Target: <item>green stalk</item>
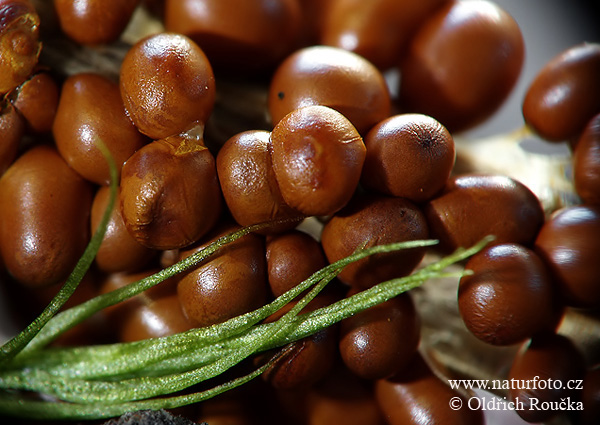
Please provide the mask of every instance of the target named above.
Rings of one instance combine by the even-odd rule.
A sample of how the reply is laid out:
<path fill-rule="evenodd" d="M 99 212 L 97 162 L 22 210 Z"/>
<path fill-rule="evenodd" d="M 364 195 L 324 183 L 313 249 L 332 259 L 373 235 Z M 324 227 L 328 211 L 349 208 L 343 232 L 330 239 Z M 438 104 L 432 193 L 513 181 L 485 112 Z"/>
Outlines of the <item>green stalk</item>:
<path fill-rule="evenodd" d="M 431 277 L 460 276 L 466 272 L 443 273 L 439 269 L 466 258 L 484 247 L 488 241 L 486 240 L 471 249 L 458 252 L 409 276 L 388 281 L 310 313 L 297 316 L 298 312 L 306 305 L 339 270 L 333 271 L 314 288 L 293 308 L 277 322 L 255 326 L 247 332 L 221 341 L 210 349 L 221 350 L 229 350 L 227 355 L 217 356 L 216 360 L 196 369 L 187 372 L 171 374 L 155 378 L 148 376 L 127 381 L 124 385 L 119 382 L 74 380 L 55 377 L 38 370 L 38 376 L 27 371 L 20 374 L 2 376 L 6 383 L 13 381 L 8 387 L 34 390 L 48 393 L 47 388 L 62 388 L 50 395 L 61 396 L 75 402 L 74 404 L 60 402 L 50 403 L 44 414 L 56 418 L 72 417 L 86 418 L 99 409 L 90 407 L 91 403 L 105 406 L 101 417 L 112 416 L 111 412 L 118 408 L 120 414 L 132 408 L 146 408 L 157 403 L 163 408 L 167 408 L 185 404 L 194 398 L 179 397 L 139 400 L 143 398 L 158 396 L 178 391 L 194 384 L 216 376 L 253 354 L 271 348 L 281 346 L 312 334 L 358 312 L 394 297 L 421 284 Z M 21 415 L 27 413 L 18 409 L 20 405 L 6 396 L 0 399 L 0 409 L 7 413 L 19 410 Z M 78 410 L 73 411 L 73 406 L 77 406 Z M 160 389 L 155 388 L 158 383 Z"/>
<path fill-rule="evenodd" d="M 103 404 L 86 404 L 29 400 L 14 397 L 10 394 L 6 397 L 0 397 L 0 412 L 16 417 L 43 420 L 84 420 L 101 419 L 115 417 L 127 412 L 142 410 L 148 410 L 171 409 L 200 402 L 208 399 L 240 386 L 259 376 L 273 364 L 280 357 L 276 355 L 271 361 L 244 376 L 229 381 L 205 391 L 178 396 L 132 402 L 120 403 L 107 405 Z"/>
<path fill-rule="evenodd" d="M 84 403 L 114 403 L 120 401 L 133 401 L 176 392 L 219 375 L 237 364 L 249 356 L 262 350 L 264 346 L 269 344 L 280 335 L 287 335 L 286 331 L 297 315 L 337 274 L 339 269 L 324 278 L 287 313 L 271 326 L 263 328 L 264 332 L 257 334 L 245 344 L 226 356 L 220 356 L 212 363 L 181 373 L 155 377 L 142 377 L 119 381 L 101 381 L 77 379 L 56 379 L 41 369 L 31 370 L 27 369 L 24 374 L 4 377 L 0 377 L 0 384 L 3 388 L 22 389 L 45 393 L 65 401 Z"/>
<path fill-rule="evenodd" d="M 207 346 L 244 331 L 274 313 L 334 270 L 371 255 L 403 249 L 431 246 L 438 242 L 433 240 L 412 241 L 376 246 L 359 251 L 322 269 L 272 302 L 256 310 L 231 319 L 223 323 L 205 328 L 194 329 L 183 333 L 158 339 L 148 340 L 124 344 L 118 344 L 96 347 L 70 348 L 44 351 L 39 353 L 26 351 L 3 368 L 12 369 L 36 364 L 48 372 L 62 376 L 93 378 L 102 378 L 103 376 L 133 373 L 137 370 L 143 370 L 154 363 L 191 351 L 198 351 L 199 347 Z M 74 308 L 78 316 L 80 310 L 85 310 L 85 316 L 94 314 L 98 305 L 94 299 Z M 128 290 L 99 296 L 99 298 L 112 294 L 120 301 L 130 294 Z M 138 285 L 145 286 L 147 278 L 132 284 L 137 294 Z M 239 234 L 228 235 L 224 240 L 228 241 Z M 152 277 L 152 283 L 158 278 Z M 201 350 L 202 354 L 208 350 Z M 128 361 L 121 361 L 126 357 Z"/>
<path fill-rule="evenodd" d="M 385 282 L 326 307 L 295 317 L 294 323 L 287 322 L 283 325 L 274 323 L 260 325 L 244 336 L 242 346 L 247 346 L 246 342 L 255 341 L 253 350 L 260 346 L 262 350 L 272 348 L 268 345 L 257 344 L 257 336 L 269 334 L 272 338 L 268 344 L 275 346 L 279 346 L 304 337 L 331 325 L 330 312 L 343 312 L 337 315 L 337 319 L 341 320 L 367 308 L 391 298 L 422 283 L 431 277 L 460 276 L 461 273 L 439 273 L 421 270 L 414 275 Z M 8 397 L 0 398 L 0 411 L 24 417 L 51 419 L 81 419 L 104 418 L 119 415 L 127 411 L 144 409 L 173 408 L 203 400 L 217 393 L 224 387 L 220 386 L 206 392 L 182 396 L 135 401 L 120 400 L 113 404 L 100 403 L 98 399 L 92 397 L 79 403 L 17 401 Z M 227 389 L 246 382 L 246 378 L 259 376 L 266 369 L 264 367 L 245 377 L 224 384 Z M 278 334 L 277 330 L 283 330 L 284 326 L 294 330 Z M 274 330 L 264 328 L 274 328 Z"/>
<path fill-rule="evenodd" d="M 59 349 L 48 350 L 19 357 L 6 369 L 10 371 L 24 366 L 30 369 L 33 365 L 57 376 L 69 377 L 100 378 L 111 375 L 117 376 L 139 370 L 149 373 L 145 366 L 166 359 L 167 362 L 173 362 L 173 356 L 182 355 L 188 352 L 195 352 L 194 356 L 196 364 L 202 364 L 219 354 L 211 354 L 216 348 L 206 345 L 208 341 L 203 339 L 205 329 L 195 329 L 185 333 L 153 340 L 149 340 L 125 344 L 116 344 L 108 346 Z M 352 260 L 361 258 L 368 254 L 399 248 L 399 243 L 366 249 L 324 269 L 272 303 L 244 316 L 250 315 L 266 310 L 270 314 L 287 302 L 296 294 L 305 290 L 316 277 L 321 277 L 324 271 L 347 264 Z M 489 241 L 486 239 L 471 249 L 458 252 L 404 279 L 413 279 L 420 282 L 422 274 L 427 271 L 435 271 L 452 263 L 463 260 Z M 355 302 L 348 299 L 333 304 L 328 314 L 334 314 L 334 307 L 345 308 L 344 303 Z M 207 350 L 197 350 L 202 340 Z M 366 297 L 368 291 L 354 297 Z M 238 318 L 229 320 L 235 324 Z M 261 319 L 268 314 L 260 314 Z M 220 333 L 223 339 L 227 335 Z M 223 345 L 222 341 L 215 345 Z"/>

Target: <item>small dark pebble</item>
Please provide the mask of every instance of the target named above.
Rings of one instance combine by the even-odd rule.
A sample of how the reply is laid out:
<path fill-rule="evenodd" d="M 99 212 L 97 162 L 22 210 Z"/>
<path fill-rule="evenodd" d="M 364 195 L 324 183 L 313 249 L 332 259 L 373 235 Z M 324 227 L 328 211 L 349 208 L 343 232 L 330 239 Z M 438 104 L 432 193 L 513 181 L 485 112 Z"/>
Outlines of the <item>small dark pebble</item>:
<path fill-rule="evenodd" d="M 164 410 L 159 410 L 155 411 L 151 410 L 142 410 L 144 411 L 130 412 L 126 413 L 118 419 L 113 419 L 103 424 L 106 425 L 209 425 L 206 423 L 198 424 L 182 417 L 177 417 Z"/>

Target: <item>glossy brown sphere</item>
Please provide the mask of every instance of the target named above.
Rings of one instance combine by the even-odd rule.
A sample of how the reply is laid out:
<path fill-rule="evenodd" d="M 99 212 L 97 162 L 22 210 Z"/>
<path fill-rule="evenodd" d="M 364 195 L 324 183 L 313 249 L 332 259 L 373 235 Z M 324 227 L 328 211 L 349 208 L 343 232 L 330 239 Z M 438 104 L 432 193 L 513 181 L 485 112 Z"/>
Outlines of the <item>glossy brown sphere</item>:
<path fill-rule="evenodd" d="M 548 402 L 558 402 L 567 397 L 573 397 L 573 401 L 577 399 L 577 393 L 573 390 L 569 390 L 568 384 L 574 386 L 575 380 L 582 380 L 584 373 L 584 360 L 581 354 L 572 342 L 565 336 L 553 334 L 542 334 L 532 339 L 516 356 L 508 375 L 508 380 L 516 380 L 521 385 L 515 385 L 509 391 L 510 400 L 514 401 L 517 397 L 523 408 L 516 410 L 520 417 L 529 422 L 540 422 L 548 420 L 560 413 L 561 410 L 534 408 Z"/>
<path fill-rule="evenodd" d="M 483 425 L 484 419 L 481 410 L 473 410 L 468 407 L 468 399 L 460 393 L 452 389 L 430 369 L 421 356 L 417 354 L 403 371 L 391 378 L 376 381 L 375 388 L 376 399 L 389 425 L 403 425 L 407 424 L 424 425 L 433 424 L 456 425 Z M 455 410 L 450 407 L 456 405 L 459 400 L 463 406 Z"/>
<path fill-rule="evenodd" d="M 177 290 L 180 302 L 186 316 L 194 326 L 201 327 L 223 322 L 228 319 L 253 310 L 264 305 L 267 299 L 267 290 L 264 243 L 262 238 L 253 234 L 249 234 L 225 246 L 183 276 L 178 284 Z M 181 252 L 181 258 L 187 258 L 217 238 L 239 228 L 228 226 L 212 233 L 212 237 L 206 243 Z"/>
<path fill-rule="evenodd" d="M 440 248 L 445 251 L 452 251 L 460 247 L 470 247 L 488 235 L 495 235 L 494 244 L 509 243 L 518 243 L 524 245 L 531 245 L 544 221 L 544 212 L 538 199 L 526 186 L 516 180 L 505 176 L 491 175 L 463 174 L 450 178 L 442 193 L 425 205 L 424 210 L 433 237 L 440 240 Z"/>
<path fill-rule="evenodd" d="M 101 244 L 95 258 L 95 262 L 98 268 L 103 271 L 109 273 L 122 272 L 138 270 L 144 267 L 154 255 L 154 251 L 142 245 L 133 238 L 127 230 L 119 206 L 118 193 L 117 198 L 109 219 L 108 225 Z M 95 232 L 98 227 L 109 201 L 110 191 L 109 187 L 101 187 L 96 193 L 92 206 L 91 213 L 91 233 Z"/>
<path fill-rule="evenodd" d="M 223 196 L 232 215 L 238 224 L 245 226 L 275 220 L 289 220 L 288 222 L 268 228 L 267 232 L 279 231 L 295 227 L 302 215 L 287 205 L 283 199 L 272 168 L 271 157 L 268 147 L 270 142 L 270 132 L 261 130 L 250 130 L 238 134 L 228 139 L 218 152 L 216 160 L 217 172 Z"/>
<path fill-rule="evenodd" d="M 527 124 L 543 138 L 550 141 L 567 141 L 578 136 L 590 119 L 600 112 L 600 51 L 600 44 L 594 43 L 585 43 L 570 48 L 556 56 L 541 69 L 527 91 L 523 103 L 523 115 Z"/>
<path fill-rule="evenodd" d="M 338 47 L 358 54 L 364 57 L 381 69 L 386 69 L 397 65 L 399 59 L 404 52 L 412 35 L 433 12 L 449 0 L 428 0 L 424 1 L 404 0 L 333 0 L 327 10 L 323 19 L 321 40 L 322 44 Z"/>
<path fill-rule="evenodd" d="M 197 44 L 183 35 L 171 33 L 160 33 L 140 40 L 129 50 L 122 63 L 120 75 L 120 87 L 122 98 L 131 120 L 142 133 L 154 139 L 159 139 L 191 130 L 195 127 L 203 127 L 212 110 L 216 92 L 213 72 L 207 57 Z"/>
<path fill-rule="evenodd" d="M 583 133 L 577 142 L 573 157 L 574 162 L 573 169 L 574 182 L 576 191 L 584 203 L 594 205 L 600 205 L 600 114 L 597 114 L 587 125 Z"/>
<path fill-rule="evenodd" d="M 315 384 L 327 374 L 335 358 L 335 337 L 325 330 L 318 332 L 312 336 L 293 343 L 289 353 L 285 355 L 272 366 L 272 368 L 265 372 L 265 379 L 275 388 L 281 390 L 296 390 L 310 387 Z"/>
<path fill-rule="evenodd" d="M 545 329 L 550 329 L 554 315 L 554 289 L 551 275 L 543 262 L 533 251 L 516 244 L 503 244 L 489 248 L 475 255 L 467 262 L 465 269 L 470 270 L 474 273 L 461 278 L 458 293 L 458 305 L 461 316 L 466 326 L 477 338 L 494 345 L 508 345 L 518 343 Z M 536 308 L 531 308 L 533 302 Z"/>
<path fill-rule="evenodd" d="M 158 284 L 139 294 L 121 302 L 103 309 L 103 311 L 110 323 L 111 329 L 119 339 L 123 339 L 121 335 L 124 327 L 124 323 L 129 320 L 131 316 L 140 316 L 144 306 L 148 306 L 159 299 L 175 295 L 177 282 L 175 278 L 171 278 Z M 105 294 L 122 288 L 133 283 L 146 278 L 159 271 L 158 269 L 147 269 L 147 270 L 130 273 L 125 272 L 113 273 L 109 274 L 100 282 L 100 293 Z M 148 323 L 152 317 L 148 317 Z"/>
<path fill-rule="evenodd" d="M 441 8 L 420 27 L 410 44 L 407 54 L 400 66 L 402 78 L 400 86 L 400 101 L 404 111 L 422 113 L 433 116 L 453 133 L 475 126 L 491 116 L 508 96 L 519 77 L 524 59 L 524 42 L 518 25 L 511 16 L 494 3 L 486 1 L 469 2 L 455 1 Z"/>
<path fill-rule="evenodd" d="M 129 22 L 134 11 L 140 0 L 53 0 L 62 31 L 75 41 L 81 44 L 88 45 L 108 44 L 117 40 Z"/>
<path fill-rule="evenodd" d="M 326 266 L 326 259 L 320 244 L 312 236 L 299 230 L 292 230 L 287 232 L 267 237 L 266 250 L 268 280 L 272 293 L 276 298 L 296 286 L 317 271 Z"/>
<path fill-rule="evenodd" d="M 598 254 L 600 250 L 600 206 L 586 206 L 582 205 L 563 208 L 555 212 L 541 229 L 535 242 L 535 249 L 542 258 L 548 265 L 558 284 L 560 292 L 564 298 L 564 302 L 568 305 L 582 307 L 600 307 L 600 265 Z"/>
<path fill-rule="evenodd" d="M 331 326 L 316 333 L 293 343 L 273 365 L 264 372 L 263 378 L 277 390 L 305 390 L 311 387 L 325 377 L 332 367 L 336 358 L 337 326 Z M 334 301 L 329 295 L 321 294 L 314 299 L 300 313 L 306 313 L 324 307 Z M 296 302 L 292 302 L 265 320 L 269 322 L 274 321 L 288 311 Z"/>
<path fill-rule="evenodd" d="M 323 248 L 330 263 L 337 261 L 354 253 L 357 249 L 397 242 L 426 239 L 429 234 L 424 215 L 413 203 L 402 198 L 380 197 L 356 197 L 346 208 L 336 214 L 324 227 L 321 238 Z M 348 265 L 338 275 L 339 279 L 348 284 L 360 288 L 368 288 L 383 281 L 407 275 L 419 264 L 426 252 L 422 249 L 407 249 L 385 254 L 376 254 Z"/>
<path fill-rule="evenodd" d="M 185 316 L 183 312 L 177 295 L 170 295 L 150 301 L 149 303 L 141 305 L 131 312 L 122 324 L 120 335 L 121 340 L 125 342 L 137 341 L 152 338 L 162 337 L 190 330 L 192 326 Z"/>
<path fill-rule="evenodd" d="M 228 67 L 243 67 L 244 71 L 264 68 L 274 65 L 295 48 L 299 34 L 301 14 L 297 0 L 246 0 L 241 2 L 236 0 L 167 0 L 165 6 L 165 26 L 168 31 L 184 34 L 200 45 L 215 68 L 227 71 Z"/>
<path fill-rule="evenodd" d="M 340 327 L 340 335 L 339 348 L 342 360 L 348 369 L 361 378 L 371 380 L 387 378 L 397 373 L 407 366 L 416 353 L 420 338 L 420 320 L 410 294 L 404 293 L 381 304 L 372 307 L 342 321 Z M 359 291 L 351 290 L 348 296 Z"/>
<path fill-rule="evenodd" d="M 185 247 L 198 240 L 210 230 L 217 222 L 221 209 L 222 200 L 216 172 L 214 157 L 206 147 L 183 137 L 172 137 L 152 142 L 136 152 L 123 166 L 121 178 L 120 206 L 125 225 L 135 240 L 147 247 L 157 249 L 169 249 Z"/>
<path fill-rule="evenodd" d="M 308 106 L 289 113 L 275 127 L 271 135 L 271 156 L 274 173 L 284 200 L 289 206 L 306 215 L 330 215 L 342 208 L 352 197 L 358 184 L 366 152 L 362 138 L 350 121 L 333 109 L 323 106 Z"/>
<path fill-rule="evenodd" d="M 133 126 L 126 113 L 120 95 L 118 85 L 105 77 L 95 74 L 76 74 L 67 79 L 63 85 L 57 112 L 53 127 L 53 134 L 58 150 L 72 168 L 89 181 L 103 185 L 110 184 L 110 175 L 108 165 L 96 143 L 97 139 L 101 140 L 111 153 L 119 171 L 127 159 L 146 143 L 146 138 Z"/>
<path fill-rule="evenodd" d="M 421 202 L 430 199 L 443 188 L 449 177 L 455 162 L 455 153 L 454 140 L 448 131 L 436 120 L 428 116 L 419 114 L 403 114 L 391 117 L 376 125 L 365 137 L 365 144 L 367 151 L 361 181 L 366 187 L 388 195 L 403 197 L 416 202 Z"/>
<path fill-rule="evenodd" d="M 8 101 L 4 104 L 0 103 L 0 177 L 6 171 L 16 158 L 20 141 L 25 131 L 25 124 L 22 118 L 14 107 Z"/>
<path fill-rule="evenodd" d="M 173 265 L 179 261 L 179 255 L 180 249 L 176 248 L 175 249 L 163 250 L 160 253 L 158 261 L 160 267 L 165 268 L 169 267 Z"/>
<path fill-rule="evenodd" d="M 38 62 L 38 58 L 41 50 L 41 43 L 39 39 L 39 29 L 40 19 L 31 2 L 27 0 L 0 0 L 0 50 L 2 54 L 0 58 L 0 95 L 9 92 L 25 81 L 32 73 Z"/>
<path fill-rule="evenodd" d="M 347 117 L 361 134 L 365 134 L 372 126 L 390 115 L 390 95 L 385 81 L 380 71 L 368 61 L 360 56 L 342 49 L 325 46 L 312 46 L 297 51 L 288 57 L 279 65 L 270 83 L 268 98 L 268 107 L 273 125 L 277 124 L 284 116 L 301 107 L 312 105 L 323 105 L 335 109 Z"/>
<path fill-rule="evenodd" d="M 0 180 L 0 252 L 8 270 L 17 280 L 25 285 L 38 287 L 59 283 L 69 275 L 85 248 L 89 240 L 89 218 L 92 199 L 92 186 L 74 172 L 53 148 L 45 146 L 38 146 L 31 149 L 21 156 L 5 173 Z"/>
<path fill-rule="evenodd" d="M 384 417 L 376 402 L 371 386 L 353 375 L 345 369 L 338 367 L 315 386 L 308 391 L 305 410 L 307 418 L 306 423 L 312 425 L 329 425 L 333 424 L 356 425 L 382 425 L 386 424 Z"/>
<path fill-rule="evenodd" d="M 16 91 L 13 102 L 14 106 L 24 118 L 27 124 L 29 131 L 36 133 L 46 133 L 51 131 L 57 110 L 59 101 L 60 91 L 57 82 L 48 73 L 42 72 L 33 76 L 22 84 Z"/>

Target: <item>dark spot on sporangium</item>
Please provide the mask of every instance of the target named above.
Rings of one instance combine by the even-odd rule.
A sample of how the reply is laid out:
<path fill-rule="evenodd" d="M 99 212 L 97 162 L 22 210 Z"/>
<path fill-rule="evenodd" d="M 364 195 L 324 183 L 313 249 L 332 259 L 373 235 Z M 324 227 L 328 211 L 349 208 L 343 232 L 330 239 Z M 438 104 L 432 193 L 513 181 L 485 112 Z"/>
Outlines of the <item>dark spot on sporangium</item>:
<path fill-rule="evenodd" d="M 420 139 L 420 144 L 426 148 L 431 148 L 433 144 L 437 141 L 435 139 L 432 135 L 426 134 L 428 135 L 422 135 Z"/>
<path fill-rule="evenodd" d="M 283 100 L 285 96 L 284 92 L 280 91 L 277 95 L 280 100 Z"/>

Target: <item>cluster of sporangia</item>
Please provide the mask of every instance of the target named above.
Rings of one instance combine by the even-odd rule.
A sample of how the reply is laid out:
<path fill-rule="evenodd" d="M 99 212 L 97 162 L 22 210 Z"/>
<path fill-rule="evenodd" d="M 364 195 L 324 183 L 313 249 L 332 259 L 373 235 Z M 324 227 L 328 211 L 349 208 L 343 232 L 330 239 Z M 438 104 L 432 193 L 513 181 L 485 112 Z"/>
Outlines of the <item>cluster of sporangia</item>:
<path fill-rule="evenodd" d="M 144 339 L 217 323 L 258 307 L 297 284 L 318 269 L 361 248 L 388 242 L 437 238 L 441 252 L 469 246 L 491 233 L 497 239 L 465 265 L 473 274 L 460 280 L 457 305 L 467 327 L 477 337 L 493 345 L 524 344 L 506 378 L 583 379 L 583 390 L 511 390 L 508 399 L 558 401 L 567 397 L 585 407 L 574 415 L 578 423 L 596 423 L 599 417 L 600 369 L 582 355 L 568 338 L 554 333 L 566 308 L 597 310 L 600 303 L 600 44 L 575 45 L 549 62 L 531 84 L 523 103 L 524 121 L 544 140 L 571 143 L 574 163 L 574 184 L 582 203 L 547 214 L 534 194 L 519 181 L 500 175 L 453 175 L 455 152 L 451 134 L 475 126 L 493 114 L 512 89 L 523 65 L 524 47 L 519 26 L 505 11 L 489 1 L 414 0 L 251 0 L 168 0 L 164 2 L 54 0 L 54 5 L 62 33 L 83 45 L 102 46 L 118 39 L 136 7 L 147 7 L 163 17 L 166 31 L 137 41 L 124 58 L 118 82 L 94 73 L 73 75 L 62 81 L 40 63 L 39 18 L 29 0 L 0 0 L 0 174 L 0 265 L 4 285 L 23 309 L 37 307 L 68 275 L 86 245 L 107 203 L 109 170 L 95 140 L 103 140 L 120 168 L 119 196 L 94 267 L 76 293 L 82 297 L 120 287 L 189 255 L 227 231 L 254 223 L 283 219 L 262 234 L 251 234 L 230 245 L 192 271 L 108 311 L 101 317 L 70 335 L 78 343 Z M 246 394 L 216 398 L 186 413 L 215 425 L 227 415 L 243 423 L 273 421 L 340 424 L 483 423 L 482 411 L 449 409 L 448 399 L 460 395 L 437 376 L 419 353 L 420 325 L 410 294 L 404 294 L 301 342 L 257 383 L 250 403 Z M 202 136 L 219 92 L 219 77 L 268 81 L 268 129 L 247 129 L 217 147 Z M 342 270 L 336 283 L 310 305 L 318 306 L 394 277 L 408 274 L 423 260 L 424 248 L 365 259 Z M 308 216 L 318 216 L 324 224 L 319 240 L 295 227 Z M 542 421 L 562 412 L 524 409 L 518 412 L 526 421 Z M 402 75 L 397 93 L 391 93 L 382 74 L 394 68 Z"/>

